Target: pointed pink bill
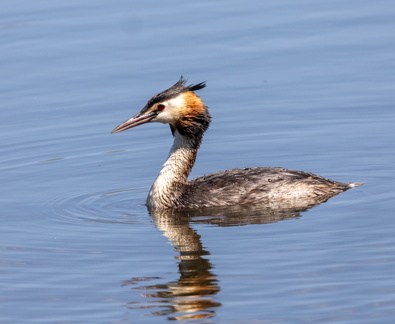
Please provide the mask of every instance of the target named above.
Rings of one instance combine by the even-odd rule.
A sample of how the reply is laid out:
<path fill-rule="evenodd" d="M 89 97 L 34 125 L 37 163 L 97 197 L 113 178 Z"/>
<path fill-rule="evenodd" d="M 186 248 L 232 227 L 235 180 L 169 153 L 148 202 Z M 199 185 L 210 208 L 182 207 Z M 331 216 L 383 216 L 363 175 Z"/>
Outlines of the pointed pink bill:
<path fill-rule="evenodd" d="M 124 122 L 116 127 L 111 133 L 115 133 L 123 131 L 137 126 L 143 124 L 150 122 L 150 121 L 154 116 L 155 118 L 155 113 L 151 112 L 146 114 L 141 115 L 137 115 Z"/>

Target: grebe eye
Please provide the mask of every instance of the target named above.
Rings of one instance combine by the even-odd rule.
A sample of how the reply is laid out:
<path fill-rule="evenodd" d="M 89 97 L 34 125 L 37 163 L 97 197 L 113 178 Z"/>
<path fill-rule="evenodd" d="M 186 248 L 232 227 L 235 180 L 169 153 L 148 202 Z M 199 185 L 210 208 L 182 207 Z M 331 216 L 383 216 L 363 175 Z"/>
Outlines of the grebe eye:
<path fill-rule="evenodd" d="M 157 108 L 159 111 L 163 111 L 165 109 L 165 105 L 163 104 L 159 104 L 158 103 Z"/>

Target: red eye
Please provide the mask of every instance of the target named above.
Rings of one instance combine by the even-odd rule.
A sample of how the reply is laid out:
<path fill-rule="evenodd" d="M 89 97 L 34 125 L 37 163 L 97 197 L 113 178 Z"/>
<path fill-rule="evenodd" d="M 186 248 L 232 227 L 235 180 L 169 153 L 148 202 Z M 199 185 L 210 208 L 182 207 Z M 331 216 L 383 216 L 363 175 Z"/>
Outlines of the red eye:
<path fill-rule="evenodd" d="M 165 105 L 163 104 L 159 104 L 158 103 L 157 108 L 159 111 L 163 111 L 165 109 Z"/>

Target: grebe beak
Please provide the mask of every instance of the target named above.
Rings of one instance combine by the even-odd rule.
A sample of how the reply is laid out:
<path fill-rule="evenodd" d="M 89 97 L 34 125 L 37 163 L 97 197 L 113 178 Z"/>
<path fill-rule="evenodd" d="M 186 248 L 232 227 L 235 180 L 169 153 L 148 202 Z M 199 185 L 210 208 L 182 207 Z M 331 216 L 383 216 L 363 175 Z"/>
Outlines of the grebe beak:
<path fill-rule="evenodd" d="M 126 121 L 116 127 L 111 133 L 115 133 L 123 131 L 149 122 L 156 116 L 156 112 L 151 112 L 144 114 L 140 114 L 140 113 Z"/>

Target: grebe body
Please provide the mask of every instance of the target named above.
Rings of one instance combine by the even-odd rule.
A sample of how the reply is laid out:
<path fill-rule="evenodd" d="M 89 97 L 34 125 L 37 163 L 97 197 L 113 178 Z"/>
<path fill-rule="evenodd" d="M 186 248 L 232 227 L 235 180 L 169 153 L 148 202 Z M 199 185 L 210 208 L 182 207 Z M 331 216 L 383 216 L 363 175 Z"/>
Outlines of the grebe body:
<path fill-rule="evenodd" d="M 326 201 L 331 197 L 362 183 L 341 183 L 310 173 L 275 167 L 258 167 L 235 169 L 217 172 L 187 181 L 195 161 L 204 133 L 210 124 L 211 118 L 207 108 L 199 96 L 194 93 L 206 86 L 204 82 L 194 85 L 186 85 L 186 80 L 181 77 L 179 81 L 168 89 L 152 97 L 138 114 L 116 127 L 111 133 L 119 132 L 145 123 L 154 122 L 168 124 L 175 139 L 168 158 L 149 192 L 146 203 L 149 209 L 182 208 L 192 208 L 254 204 L 261 204 L 266 207 L 279 208 L 301 208 L 311 206 Z"/>

